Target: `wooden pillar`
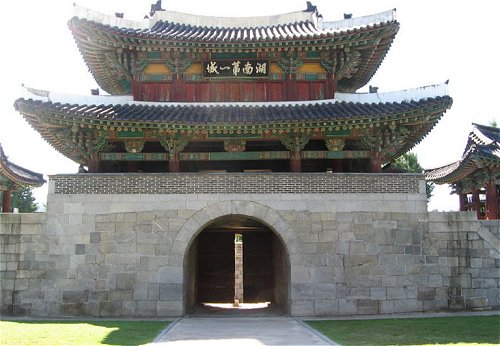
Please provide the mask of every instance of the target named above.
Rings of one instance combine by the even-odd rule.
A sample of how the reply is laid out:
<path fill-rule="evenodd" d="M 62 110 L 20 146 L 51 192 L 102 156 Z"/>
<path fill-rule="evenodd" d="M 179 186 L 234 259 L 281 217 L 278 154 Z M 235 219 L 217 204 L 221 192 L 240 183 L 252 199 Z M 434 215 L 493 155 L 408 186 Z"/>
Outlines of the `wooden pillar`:
<path fill-rule="evenodd" d="M 486 186 L 486 215 L 487 219 L 491 220 L 495 219 L 499 219 L 499 213 L 498 208 L 499 210 L 498 201 L 498 197 L 496 185 L 494 182 L 489 182 Z"/>
<path fill-rule="evenodd" d="M 243 303 L 244 288 L 243 287 L 243 239 L 241 234 L 235 234 L 235 254 L 234 258 L 235 262 L 235 268 L 234 277 L 235 281 L 234 286 L 234 301 L 233 305 L 238 307 L 240 303 Z"/>
<path fill-rule="evenodd" d="M 459 194 L 458 192 L 459 202 L 459 210 L 462 211 L 466 211 L 467 209 L 466 210 L 467 199 L 467 195 L 460 192 Z"/>
<path fill-rule="evenodd" d="M 290 101 L 295 100 L 297 100 L 296 74 L 294 73 L 290 73 L 288 79 L 286 83 L 286 100 Z M 303 98 L 303 95 L 299 95 L 302 96 Z"/>
<path fill-rule="evenodd" d="M 138 170 L 138 162 L 136 161 L 129 161 L 127 162 L 128 168 L 128 172 L 133 173 L 137 172 Z"/>
<path fill-rule="evenodd" d="M 301 162 L 300 151 L 293 151 L 291 152 L 290 167 L 290 171 L 296 173 L 300 173 L 301 171 Z"/>
<path fill-rule="evenodd" d="M 377 154 L 373 154 L 370 158 L 369 169 L 371 173 L 380 173 L 381 171 L 381 157 Z"/>
<path fill-rule="evenodd" d="M 12 212 L 11 199 L 11 190 L 5 190 L 7 191 L 3 191 L 2 206 L 2 212 L 4 213 L 8 213 Z"/>
<path fill-rule="evenodd" d="M 180 166 L 179 153 L 177 152 L 175 152 L 170 155 L 169 166 L 169 172 L 175 173 L 180 172 Z"/>
<path fill-rule="evenodd" d="M 472 191 L 472 210 L 475 211 L 478 219 L 481 219 L 480 204 L 479 193 L 479 189 L 475 188 Z"/>
<path fill-rule="evenodd" d="M 97 159 L 93 159 L 89 161 L 88 165 L 88 169 L 89 173 L 99 173 L 100 168 L 101 164 L 101 162 Z"/>
<path fill-rule="evenodd" d="M 343 172 L 343 159 L 334 159 L 333 162 L 333 171 L 336 172 Z"/>

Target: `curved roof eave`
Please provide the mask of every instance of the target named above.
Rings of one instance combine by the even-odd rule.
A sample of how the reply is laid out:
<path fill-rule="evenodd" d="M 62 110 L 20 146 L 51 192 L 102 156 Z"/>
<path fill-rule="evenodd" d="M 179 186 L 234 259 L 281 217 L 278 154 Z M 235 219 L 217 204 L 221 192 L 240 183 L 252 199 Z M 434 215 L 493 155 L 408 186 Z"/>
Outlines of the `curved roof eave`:
<path fill-rule="evenodd" d="M 7 179 L 16 185 L 21 186 L 36 187 L 40 187 L 46 182 L 43 178 L 42 174 L 31 171 L 13 163 L 9 161 L 4 152 L 2 145 L 0 143 L 0 175 L 3 175 Z"/>

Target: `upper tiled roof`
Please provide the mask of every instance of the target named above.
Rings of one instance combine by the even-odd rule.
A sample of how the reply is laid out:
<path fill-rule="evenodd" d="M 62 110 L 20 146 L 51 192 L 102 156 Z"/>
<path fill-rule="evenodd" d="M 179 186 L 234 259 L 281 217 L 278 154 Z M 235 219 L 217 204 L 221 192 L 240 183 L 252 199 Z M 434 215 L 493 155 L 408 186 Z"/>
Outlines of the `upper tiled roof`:
<path fill-rule="evenodd" d="M 437 183 L 443 183 L 453 184 L 458 182 L 468 176 L 474 174 L 478 171 L 489 169 L 490 170 L 500 170 L 500 129 L 494 127 L 476 124 L 473 124 L 472 130 L 469 134 L 467 144 L 461 159 L 457 161 L 442 167 L 431 169 L 426 171 L 426 179 L 434 181 Z"/>
<path fill-rule="evenodd" d="M 355 91 L 368 83 L 386 55 L 399 28 L 393 10 L 371 16 L 362 17 L 358 20 L 352 19 L 326 23 L 322 23 L 316 12 L 295 12 L 276 16 L 248 18 L 220 18 L 183 14 L 170 11 L 157 12 L 153 18 L 140 22 L 136 22 L 107 16 L 84 9 L 76 8 L 75 15 L 69 22 L 69 26 L 85 61 L 101 88 L 111 94 L 120 95 L 130 93 L 130 87 L 132 68 L 127 71 L 127 67 L 120 73 L 115 72 L 119 62 L 113 60 L 111 52 L 117 49 L 125 49 L 139 51 L 164 50 L 226 52 L 248 52 L 273 49 L 277 47 L 281 50 L 293 49 L 299 51 L 305 49 L 337 50 L 350 49 L 358 50 L 360 55 L 356 59 L 357 71 L 345 78 L 339 78 L 338 85 L 339 91 Z"/>
<path fill-rule="evenodd" d="M 15 164 L 10 162 L 7 158 L 4 152 L 1 143 L 0 145 L 0 175 L 15 185 L 35 187 L 39 187 L 45 183 L 45 181 L 42 174 L 33 172 Z"/>

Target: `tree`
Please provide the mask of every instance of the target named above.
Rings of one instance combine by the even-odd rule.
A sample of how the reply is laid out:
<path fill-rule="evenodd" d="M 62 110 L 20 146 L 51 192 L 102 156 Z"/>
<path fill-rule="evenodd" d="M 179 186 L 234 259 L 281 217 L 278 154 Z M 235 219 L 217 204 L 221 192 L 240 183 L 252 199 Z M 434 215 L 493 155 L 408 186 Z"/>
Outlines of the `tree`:
<path fill-rule="evenodd" d="M 394 166 L 409 173 L 423 173 L 423 169 L 420 165 L 417 158 L 416 154 L 412 153 L 405 153 L 396 160 L 394 162 Z M 434 187 L 434 182 L 426 182 L 426 188 L 427 200 L 429 201 L 432 195 Z"/>
<path fill-rule="evenodd" d="M 24 187 L 18 190 L 17 190 L 12 193 L 12 208 L 18 208 L 19 212 L 24 213 L 31 213 L 37 211 L 38 207 L 35 202 L 36 200 L 32 193 L 32 188 Z"/>
<path fill-rule="evenodd" d="M 496 119 L 492 119 L 494 120 L 490 120 L 489 123 L 490 126 L 493 127 L 497 128 L 498 126 Z"/>

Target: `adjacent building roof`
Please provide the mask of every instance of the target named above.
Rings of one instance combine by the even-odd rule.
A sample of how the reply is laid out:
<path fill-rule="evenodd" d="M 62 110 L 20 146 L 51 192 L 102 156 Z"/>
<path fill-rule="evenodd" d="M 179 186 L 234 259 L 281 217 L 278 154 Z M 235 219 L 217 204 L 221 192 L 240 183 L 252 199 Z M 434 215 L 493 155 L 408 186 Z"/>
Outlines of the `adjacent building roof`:
<path fill-rule="evenodd" d="M 426 179 L 442 184 L 456 184 L 469 177 L 473 177 L 477 180 L 480 179 L 479 174 L 488 180 L 492 175 L 494 179 L 500 179 L 500 129 L 494 127 L 476 124 L 473 124 L 471 132 L 469 133 L 467 143 L 461 159 L 448 165 L 426 171 Z M 477 183 L 482 184 L 478 180 Z"/>
<path fill-rule="evenodd" d="M 129 97 L 123 97 L 123 102 L 119 103 L 120 97 L 96 96 L 84 98 L 91 103 L 80 102 L 78 98 L 33 90 L 30 97 L 20 98 L 15 103 L 15 107 L 42 136 L 57 149 L 69 157 L 75 159 L 68 150 L 68 140 L 61 137 L 65 130 L 74 132 L 79 128 L 91 128 L 113 131 L 126 129 L 136 131 L 150 130 L 161 131 L 204 131 L 218 133 L 222 131 L 240 131 L 243 137 L 245 133 L 258 132 L 284 133 L 294 129 L 328 129 L 340 131 L 344 129 L 355 129 L 368 137 L 378 128 L 387 128 L 395 137 L 399 127 L 404 129 L 404 140 L 395 146 L 393 155 L 404 153 L 425 137 L 452 103 L 452 99 L 447 95 L 447 85 L 438 85 L 399 93 L 339 95 L 338 99 L 311 101 L 283 102 L 169 103 L 132 101 Z"/>
<path fill-rule="evenodd" d="M 9 190 L 14 189 L 19 186 L 23 186 L 36 187 L 42 186 L 45 182 L 42 174 L 31 171 L 15 164 L 9 161 L 3 150 L 1 143 L 0 146 L 0 190 Z"/>
<path fill-rule="evenodd" d="M 356 73 L 339 81 L 339 90 L 353 92 L 368 83 L 386 55 L 399 28 L 393 10 L 369 16 L 324 23 L 316 11 L 302 11 L 272 16 L 232 18 L 199 16 L 168 11 L 156 12 L 152 18 L 141 21 L 132 21 L 104 15 L 81 7 L 75 7 L 75 15 L 68 23 L 81 53 L 92 74 L 100 86 L 110 94 L 121 95 L 129 93 L 132 68 L 127 73 L 121 74 L 114 72 L 119 61 L 112 57 L 111 52 L 120 49 L 140 51 L 155 51 L 174 50 L 190 52 L 211 52 L 244 51 L 251 52 L 286 48 L 298 51 L 310 49 L 325 50 L 338 49 L 357 50 L 359 54 Z M 127 62 L 131 67 L 136 61 Z"/>

